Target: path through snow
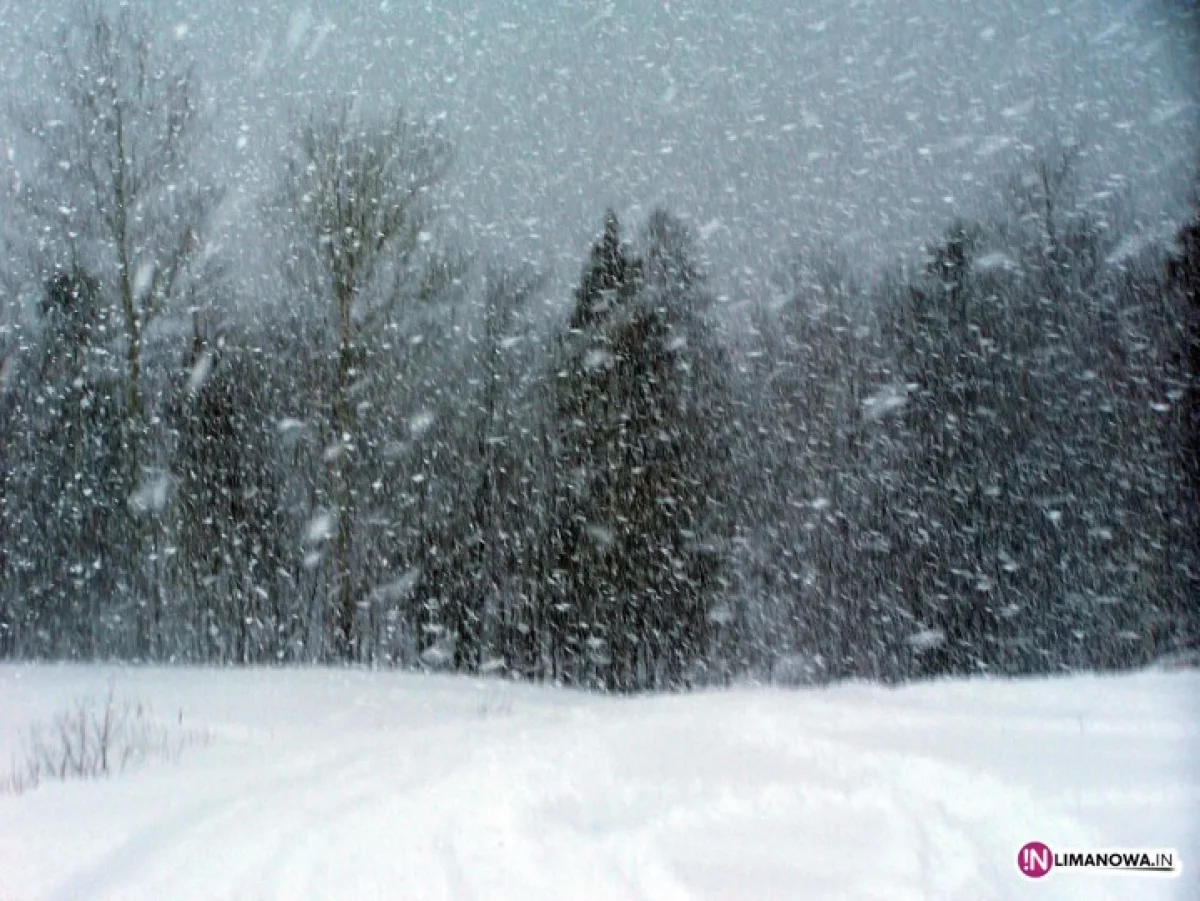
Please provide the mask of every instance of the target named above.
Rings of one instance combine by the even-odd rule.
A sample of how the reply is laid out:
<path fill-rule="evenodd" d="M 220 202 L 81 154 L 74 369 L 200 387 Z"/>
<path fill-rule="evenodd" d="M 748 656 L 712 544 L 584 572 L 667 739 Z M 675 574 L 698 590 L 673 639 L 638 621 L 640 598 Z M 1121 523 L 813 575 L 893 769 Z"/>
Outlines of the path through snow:
<path fill-rule="evenodd" d="M 932 684 L 893 690 L 859 685 L 808 691 L 752 689 L 626 700 L 470 679 L 327 670 L 215 670 L 0 666 L 0 761 L 8 761 L 31 721 L 48 719 L 79 697 L 103 695 L 111 679 L 119 696 L 148 701 L 159 715 L 210 729 L 211 743 L 105 782 L 51 784 L 17 797 L 0 795 L 0 901 L 91 899 L 729 899 L 1200 898 L 1200 675 L 1180 674 Z M 1054 873 L 1039 884 L 1017 873 L 1016 849 L 1033 838 L 1061 847 L 1164 846 L 1179 849 L 1185 873 L 1172 881 L 1136 875 Z"/>

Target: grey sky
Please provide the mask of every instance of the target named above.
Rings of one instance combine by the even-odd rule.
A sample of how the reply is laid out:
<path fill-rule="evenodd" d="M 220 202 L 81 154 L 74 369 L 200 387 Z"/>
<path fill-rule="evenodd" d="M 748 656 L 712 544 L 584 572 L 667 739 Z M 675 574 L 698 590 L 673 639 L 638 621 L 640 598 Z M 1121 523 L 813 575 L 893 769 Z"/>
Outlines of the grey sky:
<path fill-rule="evenodd" d="M 312 97 L 357 90 L 365 105 L 401 102 L 423 115 L 443 117 L 458 150 L 449 199 L 452 227 L 467 229 L 482 245 L 533 258 L 573 276 L 607 204 L 634 215 L 661 201 L 690 219 L 723 271 L 736 264 L 736 277 L 719 279 L 718 289 L 739 296 L 759 288 L 793 233 L 801 244 L 819 240 L 871 252 L 876 261 L 918 247 L 952 215 L 979 203 L 997 173 L 1013 165 L 1023 144 L 1036 144 L 1054 129 L 1085 140 L 1093 184 L 1113 175 L 1131 181 L 1148 217 L 1177 214 L 1200 131 L 1200 80 L 1193 3 L 1020 0 L 814 0 L 794 4 L 775 0 L 400 0 L 159 2 L 153 5 L 169 39 L 198 55 L 216 110 L 214 136 L 224 168 L 238 184 L 226 213 L 231 226 L 246 221 L 290 110 Z M 68 4 L 0 1 L 0 78 L 10 95 L 24 90 L 30 38 L 46 32 Z"/>

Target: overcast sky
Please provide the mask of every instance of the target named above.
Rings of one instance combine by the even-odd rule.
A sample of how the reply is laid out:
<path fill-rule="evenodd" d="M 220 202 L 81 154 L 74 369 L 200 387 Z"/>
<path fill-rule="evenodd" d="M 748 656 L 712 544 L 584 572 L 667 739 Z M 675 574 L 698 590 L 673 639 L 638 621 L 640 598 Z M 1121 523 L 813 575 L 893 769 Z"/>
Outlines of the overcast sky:
<path fill-rule="evenodd" d="M 689 218 L 722 272 L 716 287 L 736 296 L 757 290 L 787 244 L 824 241 L 885 260 L 920 246 L 956 212 L 971 211 L 1025 147 L 1056 133 L 1081 138 L 1090 153 L 1088 179 L 1098 190 L 1109 176 L 1132 182 L 1146 218 L 1178 216 L 1200 132 L 1200 89 L 1195 2 L 1094 0 L 805 0 L 294 0 L 160 0 L 151 3 L 166 39 L 197 56 L 215 106 L 214 135 L 223 170 L 235 180 L 227 218 L 245 221 L 237 204 L 252 205 L 290 110 L 314 97 L 357 90 L 365 106 L 403 103 L 421 115 L 441 117 L 458 150 L 450 197 L 455 227 L 469 230 L 475 242 L 575 274 L 606 205 L 635 218 L 660 201 Z M 67 3 L 0 0 L 0 78 L 10 96 L 29 92 L 29 47 L 60 20 Z"/>

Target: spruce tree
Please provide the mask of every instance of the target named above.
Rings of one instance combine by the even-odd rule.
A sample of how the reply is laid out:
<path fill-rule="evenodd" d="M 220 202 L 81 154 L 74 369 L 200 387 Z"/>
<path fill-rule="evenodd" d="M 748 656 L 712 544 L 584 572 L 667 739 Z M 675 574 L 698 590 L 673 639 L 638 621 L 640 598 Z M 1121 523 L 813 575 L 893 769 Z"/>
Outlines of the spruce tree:
<path fill-rule="evenodd" d="M 18 653 L 71 657 L 130 652 L 119 640 L 127 635 L 121 622 L 130 620 L 128 585 L 121 577 L 128 563 L 122 538 L 130 533 L 128 493 L 123 475 L 123 442 L 120 378 L 106 346 L 112 311 L 102 302 L 97 280 L 76 267 L 57 269 L 46 282 L 41 309 L 42 337 L 22 371 L 13 410 L 22 427 L 12 436 L 9 509 L 11 566 L 15 601 L 12 626 Z"/>
<path fill-rule="evenodd" d="M 1184 316 L 1184 334 L 1179 366 L 1184 392 L 1182 401 L 1183 463 L 1196 495 L 1196 500 L 1200 505 L 1200 212 L 1195 218 L 1179 230 L 1176 240 L 1176 253 L 1168 264 L 1168 279 L 1172 288 L 1182 296 Z"/>
<path fill-rule="evenodd" d="M 684 228 L 665 213 L 655 213 L 647 230 L 647 257 L 638 258 L 622 245 L 617 217 L 610 212 L 582 276 L 558 374 L 559 460 L 564 482 L 559 509 L 559 639 L 572 670 L 585 679 L 622 691 L 684 683 L 707 652 L 708 608 L 716 572 L 713 489 L 723 457 L 708 417 L 719 410 L 712 393 L 721 382 L 719 354 L 704 315 L 708 299 Z"/>
<path fill-rule="evenodd" d="M 253 662 L 269 655 L 283 656 L 287 624 L 278 572 L 284 558 L 282 543 L 286 525 L 281 516 L 279 479 L 275 459 L 275 431 L 270 410 L 270 379 L 265 361 L 250 348 L 202 334 L 198 323 L 169 415 L 177 439 L 173 464 L 177 501 L 174 506 L 184 593 L 189 602 L 174 624 L 177 646 L 184 655 L 225 662 Z"/>
<path fill-rule="evenodd" d="M 616 516 L 616 475 L 620 465 L 622 423 L 609 322 L 616 310 L 634 303 L 640 289 L 642 265 L 622 244 L 618 219 L 611 210 L 606 214 L 603 235 L 593 247 L 583 270 L 567 332 L 558 349 L 556 399 L 558 455 L 554 545 L 553 598 L 549 619 L 552 675 L 617 686 L 617 666 L 628 666 L 629 627 L 618 586 L 621 565 L 610 516 Z"/>

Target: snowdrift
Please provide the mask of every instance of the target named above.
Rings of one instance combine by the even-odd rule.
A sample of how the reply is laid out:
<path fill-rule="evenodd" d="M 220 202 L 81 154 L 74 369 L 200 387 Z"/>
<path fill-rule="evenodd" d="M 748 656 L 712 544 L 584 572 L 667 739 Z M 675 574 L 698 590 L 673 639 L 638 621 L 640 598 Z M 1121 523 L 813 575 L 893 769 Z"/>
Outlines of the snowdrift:
<path fill-rule="evenodd" d="M 628 700 L 484 680 L 348 670 L 230 670 L 0 665 L 0 764 L 7 768 L 34 722 L 46 722 L 80 698 L 108 693 L 147 704 L 163 720 L 202 729 L 212 740 L 105 780 L 46 782 L 34 790 L 0 796 L 0 900 L 53 899 L 806 899 L 1200 898 L 1200 673 L 1186 672 L 1049 680 L 934 683 L 898 689 L 856 685 L 800 692 L 753 688 Z M 1176 849 L 1184 871 L 1177 877 L 1071 871 L 1032 881 L 1016 868 L 1018 848 L 1033 839 L 1069 848 L 1160 847 Z"/>

